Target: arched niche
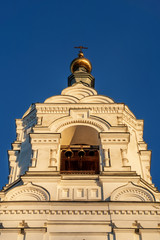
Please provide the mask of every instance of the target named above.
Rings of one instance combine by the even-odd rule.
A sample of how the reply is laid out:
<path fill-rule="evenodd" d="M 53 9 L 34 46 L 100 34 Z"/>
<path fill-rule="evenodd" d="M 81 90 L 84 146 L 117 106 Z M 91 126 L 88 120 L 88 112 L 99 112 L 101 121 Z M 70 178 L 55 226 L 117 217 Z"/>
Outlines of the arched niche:
<path fill-rule="evenodd" d="M 74 125 L 76 126 L 71 126 L 62 131 L 61 136 L 60 145 L 61 143 L 61 173 L 70 174 L 68 173 L 81 174 L 98 174 L 99 172 L 99 145 L 100 143 L 97 130 L 91 127 L 87 126 L 79 125 Z"/>

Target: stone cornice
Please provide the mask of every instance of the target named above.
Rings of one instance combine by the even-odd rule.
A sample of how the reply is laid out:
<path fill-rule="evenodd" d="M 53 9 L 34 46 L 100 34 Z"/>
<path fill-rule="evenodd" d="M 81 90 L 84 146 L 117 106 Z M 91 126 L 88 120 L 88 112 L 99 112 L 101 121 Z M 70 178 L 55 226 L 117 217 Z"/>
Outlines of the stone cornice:
<path fill-rule="evenodd" d="M 143 131 L 143 125 L 144 121 L 140 119 L 133 118 L 128 112 L 124 111 L 123 113 L 123 117 L 122 117 L 124 122 L 128 123 L 128 124 L 137 130 Z"/>
<path fill-rule="evenodd" d="M 52 144 L 54 143 L 58 144 L 59 142 L 60 137 L 60 133 L 44 133 L 38 134 L 34 133 L 30 133 L 30 137 L 31 141 L 30 139 L 31 144 Z"/>
<path fill-rule="evenodd" d="M 124 143 L 124 144 L 129 142 L 130 135 L 128 134 L 130 133 L 124 132 L 109 132 L 107 133 L 100 133 L 102 144 L 120 144 Z"/>
<path fill-rule="evenodd" d="M 94 210 L 96 209 L 88 210 L 84 209 L 80 210 L 74 209 L 70 210 L 62 209 L 55 210 L 47 209 L 41 209 L 35 208 L 27 209 L 23 208 L 25 209 L 1 209 L 0 211 L 0 215 L 2 214 L 6 215 L 11 214 L 11 215 L 18 214 L 24 215 L 28 214 L 39 215 L 43 214 L 52 215 L 135 215 L 145 215 L 143 216 L 150 215 L 155 215 L 159 216 L 160 214 L 160 210 L 129 210 L 131 209 L 126 210 L 122 209 L 106 210 Z"/>
<path fill-rule="evenodd" d="M 11 227 L 13 228 L 6 227 L 8 228 L 0 228 L 0 232 L 7 232 L 12 233 L 10 232 L 17 233 L 21 234 L 22 233 L 22 229 L 28 232 L 35 232 L 33 233 L 38 232 L 46 232 L 46 227 L 29 227 L 31 228 L 27 227 L 21 227 L 15 228 Z"/>
<path fill-rule="evenodd" d="M 90 104 L 84 103 L 68 104 L 64 103 L 56 104 L 48 104 L 45 103 L 41 104 L 36 104 L 37 113 L 58 113 L 68 113 L 70 108 L 74 108 L 79 109 L 77 108 L 83 109 L 90 108 L 92 113 L 122 113 L 122 112 L 124 109 L 124 104 L 109 103 L 104 104 L 100 103 L 88 103 Z"/>
<path fill-rule="evenodd" d="M 20 216 L 24 215 L 24 217 L 27 215 L 33 215 L 36 219 L 36 216 L 41 215 L 59 216 L 64 216 L 68 217 L 72 216 L 84 216 L 88 217 L 97 216 L 109 216 L 111 215 L 115 217 L 119 215 L 119 217 L 131 216 L 139 216 L 142 220 L 142 216 L 145 219 L 149 217 L 150 220 L 156 216 L 157 222 L 160 217 L 160 203 L 150 202 L 92 202 L 70 202 L 60 201 L 62 202 L 52 201 L 38 202 L 28 201 L 18 201 L 16 202 L 12 201 L 6 202 L 0 202 L 0 211 L 1 219 L 5 215 L 12 215 L 10 216 L 16 215 Z M 6 208 L 7 205 L 7 210 Z"/>
<path fill-rule="evenodd" d="M 35 103 L 35 108 L 30 111 L 27 112 L 27 115 L 24 115 L 22 119 L 23 119 L 23 127 L 25 128 L 36 123 L 37 119 L 36 115 L 47 114 L 67 114 L 68 116 L 70 108 L 75 109 L 73 108 L 80 109 L 90 109 L 90 113 L 93 114 L 122 114 L 121 116 L 119 115 L 118 118 L 119 124 L 127 123 L 128 124 L 135 129 L 141 131 L 143 131 L 143 120 L 137 120 L 130 110 L 127 110 L 126 105 L 122 103 L 88 103 L 90 104 L 84 103 L 58 103 L 60 104 L 52 103 Z"/>

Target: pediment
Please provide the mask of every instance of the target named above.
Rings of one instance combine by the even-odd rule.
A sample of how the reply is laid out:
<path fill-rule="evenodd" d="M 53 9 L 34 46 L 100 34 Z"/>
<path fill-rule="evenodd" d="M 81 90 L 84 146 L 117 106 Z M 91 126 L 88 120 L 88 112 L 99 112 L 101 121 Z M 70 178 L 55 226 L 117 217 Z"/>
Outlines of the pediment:
<path fill-rule="evenodd" d="M 7 201 L 48 201 L 49 199 L 49 193 L 43 188 L 39 186 L 35 185 L 31 183 L 27 183 L 27 184 L 20 186 L 14 188 L 7 192 L 7 193 L 4 200 Z"/>
<path fill-rule="evenodd" d="M 128 184 L 118 188 L 112 192 L 111 197 L 110 196 L 111 201 L 137 201 L 154 202 L 155 200 L 155 199 L 152 193 L 147 189 L 136 185 L 131 182 L 128 183 Z"/>

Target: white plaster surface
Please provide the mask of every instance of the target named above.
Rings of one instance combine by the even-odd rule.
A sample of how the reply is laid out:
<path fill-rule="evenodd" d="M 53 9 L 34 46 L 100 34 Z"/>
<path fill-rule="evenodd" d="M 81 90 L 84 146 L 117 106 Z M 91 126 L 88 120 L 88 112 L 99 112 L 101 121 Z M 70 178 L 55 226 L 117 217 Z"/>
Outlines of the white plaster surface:
<path fill-rule="evenodd" d="M 143 120 L 138 120 L 125 104 L 115 103 L 112 99 L 100 95 L 92 88 L 84 86 L 81 82 L 63 90 L 61 95 L 48 98 L 44 103 L 32 104 L 22 118 L 16 120 L 17 139 L 12 145 L 12 150 L 8 150 L 10 167 L 9 182 L 0 193 L 0 239 L 15 240 L 59 240 L 63 239 L 94 240 L 156 240 L 160 239 L 160 193 L 154 186 L 150 174 L 150 165 L 151 153 L 143 139 Z M 61 174 L 60 170 L 61 160 L 61 146 L 76 144 L 95 145 L 99 147 L 99 174 Z"/>

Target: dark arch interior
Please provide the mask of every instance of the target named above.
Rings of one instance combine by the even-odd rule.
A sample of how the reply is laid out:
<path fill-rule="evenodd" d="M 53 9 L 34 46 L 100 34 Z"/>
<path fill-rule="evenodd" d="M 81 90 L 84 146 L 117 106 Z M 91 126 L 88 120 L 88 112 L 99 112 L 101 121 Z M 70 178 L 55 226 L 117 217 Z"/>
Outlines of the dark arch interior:
<path fill-rule="evenodd" d="M 90 127 L 86 126 L 78 126 L 80 125 L 76 126 L 70 127 L 64 130 L 61 134 L 61 173 L 70 174 L 76 173 L 79 174 L 98 174 L 99 172 L 99 143 L 98 132 L 94 129 Z"/>

